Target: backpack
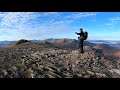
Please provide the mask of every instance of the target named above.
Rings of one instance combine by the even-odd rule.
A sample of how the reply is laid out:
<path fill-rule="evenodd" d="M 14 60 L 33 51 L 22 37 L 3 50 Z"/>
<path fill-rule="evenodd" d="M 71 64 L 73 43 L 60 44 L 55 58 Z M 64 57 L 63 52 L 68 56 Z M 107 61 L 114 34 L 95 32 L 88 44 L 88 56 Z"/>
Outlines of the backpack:
<path fill-rule="evenodd" d="M 88 32 L 85 32 L 84 35 L 84 39 L 85 41 L 88 37 Z"/>

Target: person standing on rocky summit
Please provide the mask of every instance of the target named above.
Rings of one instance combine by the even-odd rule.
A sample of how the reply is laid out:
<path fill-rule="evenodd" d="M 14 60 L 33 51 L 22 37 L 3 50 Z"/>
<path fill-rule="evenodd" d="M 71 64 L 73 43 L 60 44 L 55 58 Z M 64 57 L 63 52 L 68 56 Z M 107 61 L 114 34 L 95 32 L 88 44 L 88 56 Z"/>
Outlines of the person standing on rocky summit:
<path fill-rule="evenodd" d="M 86 41 L 87 37 L 87 32 L 84 32 L 82 28 L 80 28 L 80 33 L 74 32 L 78 35 L 80 35 L 80 37 L 78 37 L 79 41 L 79 43 L 80 53 L 84 53 L 83 48 L 83 43 L 85 39 Z"/>

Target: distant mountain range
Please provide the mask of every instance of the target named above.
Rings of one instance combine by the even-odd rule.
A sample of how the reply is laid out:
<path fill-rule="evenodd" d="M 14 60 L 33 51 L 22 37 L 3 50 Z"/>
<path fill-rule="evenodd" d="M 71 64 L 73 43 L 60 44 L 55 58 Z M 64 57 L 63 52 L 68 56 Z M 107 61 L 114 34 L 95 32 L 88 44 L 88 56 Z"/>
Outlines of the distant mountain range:
<path fill-rule="evenodd" d="M 116 41 L 108 40 L 110 41 L 100 40 L 87 40 L 84 42 L 84 46 L 87 46 L 94 50 L 96 50 L 102 53 L 104 56 L 109 57 L 113 57 L 120 58 L 120 48 L 119 44 L 120 46 L 120 41 Z M 33 42 L 29 44 L 31 45 L 33 43 L 33 44 L 36 43 L 35 45 L 35 47 L 38 42 L 38 46 L 42 44 L 43 45 L 49 45 L 55 47 L 61 48 L 63 49 L 78 50 L 78 42 L 79 44 L 78 40 L 74 39 L 47 39 L 45 40 L 30 40 L 28 41 Z M 26 42 L 26 40 L 20 40 L 18 41 L 1 41 L 0 43 L 0 47 L 11 47 L 11 46 L 13 47 L 17 45 L 18 44 Z M 22 44 L 23 48 L 24 46 L 25 45 L 29 45 L 27 44 Z"/>
<path fill-rule="evenodd" d="M 89 40 L 89 42 L 97 44 L 107 44 L 113 47 L 120 47 L 120 40 L 117 41 L 113 40 Z"/>
<path fill-rule="evenodd" d="M 51 39 L 46 39 L 46 40 L 30 40 L 31 42 L 40 43 L 40 42 L 53 43 L 54 42 L 61 45 L 61 44 L 64 44 L 64 46 L 67 45 L 68 42 L 70 44 L 71 42 L 75 44 L 75 46 L 78 46 L 78 40 L 75 39 L 53 39 L 52 37 Z M 106 44 L 112 46 L 112 47 L 120 47 L 120 41 L 113 41 L 113 40 L 87 40 L 87 41 L 85 41 L 85 43 L 84 43 L 86 46 L 88 44 L 91 46 L 95 45 L 95 44 Z M 0 41 L 0 47 L 3 47 L 15 41 L 7 41 L 6 39 L 5 41 Z M 60 44 L 61 41 L 61 44 Z"/>
<path fill-rule="evenodd" d="M 3 47 L 13 43 L 17 41 L 10 41 L 4 40 L 6 41 L 0 41 L 0 47 Z M 42 41 L 43 40 L 30 40 L 31 42 L 38 43 Z"/>
<path fill-rule="evenodd" d="M 44 42 L 44 43 L 55 46 L 66 49 L 78 49 L 79 44 L 78 40 L 74 39 L 49 39 L 42 42 Z M 88 46 L 92 47 L 92 46 L 96 45 L 96 44 L 88 42 L 89 41 L 85 41 L 84 44 L 84 46 Z"/>
<path fill-rule="evenodd" d="M 4 40 L 6 41 L 0 41 L 0 47 L 3 47 L 10 44 L 11 43 L 15 41 L 8 41 Z"/>

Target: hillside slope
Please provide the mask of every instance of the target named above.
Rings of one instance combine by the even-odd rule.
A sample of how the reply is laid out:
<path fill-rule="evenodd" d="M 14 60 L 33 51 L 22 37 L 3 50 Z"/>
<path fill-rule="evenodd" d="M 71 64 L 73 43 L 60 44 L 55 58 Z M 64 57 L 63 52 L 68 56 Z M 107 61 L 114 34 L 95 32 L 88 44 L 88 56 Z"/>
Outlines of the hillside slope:
<path fill-rule="evenodd" d="M 113 62 L 108 59 L 104 58 L 103 54 L 100 53 L 93 50 L 89 47 L 88 46 L 84 47 L 85 51 L 85 53 L 83 54 L 79 53 L 79 50 L 74 50 L 62 49 L 54 47 L 52 47 L 48 45 L 39 45 L 34 43 L 29 43 L 30 44 L 29 46 L 27 42 L 17 45 L 16 45 L 10 48 L 1 48 L 0 51 L 0 78 L 120 78 L 120 72 L 119 68 L 120 64 L 117 62 Z M 28 45 L 25 46 L 25 44 L 26 44 Z M 24 48 L 23 45 L 23 44 L 24 44 Z"/>
<path fill-rule="evenodd" d="M 79 41 L 75 39 L 47 39 L 49 40 L 45 40 L 44 43 L 54 46 L 55 46 L 65 49 L 71 49 L 75 50 L 78 49 L 79 43 L 78 45 Z M 92 43 L 91 43 L 87 41 L 85 41 L 84 44 L 84 46 L 88 46 L 93 47 L 91 46 L 97 45 Z"/>

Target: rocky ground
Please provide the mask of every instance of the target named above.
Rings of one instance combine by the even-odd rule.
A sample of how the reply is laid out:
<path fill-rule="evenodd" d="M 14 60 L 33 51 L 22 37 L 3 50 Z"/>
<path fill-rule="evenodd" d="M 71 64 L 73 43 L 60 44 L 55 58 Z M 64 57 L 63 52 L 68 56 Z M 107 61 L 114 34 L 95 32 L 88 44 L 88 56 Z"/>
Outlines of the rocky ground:
<path fill-rule="evenodd" d="M 119 63 L 114 61 L 110 61 L 109 59 L 104 58 L 104 57 L 101 53 L 94 50 L 92 50 L 88 47 L 84 47 L 85 53 L 83 54 L 79 53 L 79 50 L 68 50 L 44 46 L 38 46 L 40 47 L 34 46 L 36 47 L 30 47 L 26 45 L 26 47 L 22 47 L 6 48 L 0 48 L 0 78 L 120 78 L 120 67 L 119 69 L 120 64 Z"/>

